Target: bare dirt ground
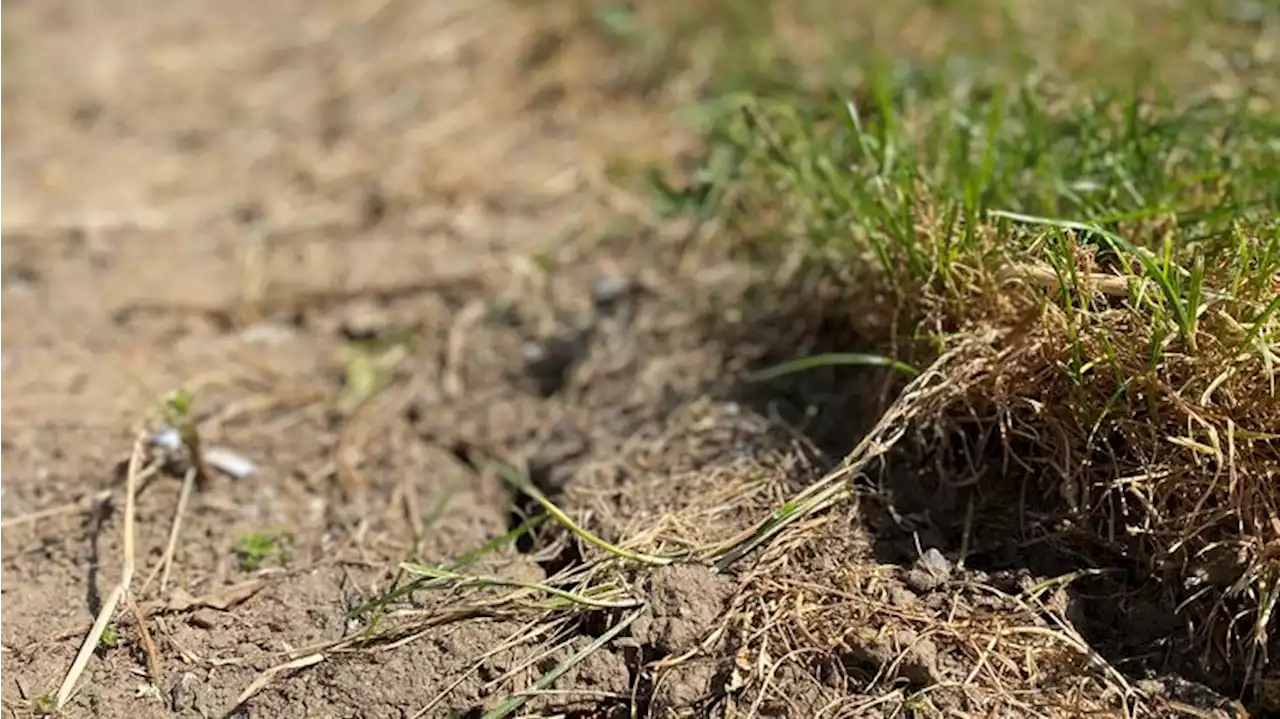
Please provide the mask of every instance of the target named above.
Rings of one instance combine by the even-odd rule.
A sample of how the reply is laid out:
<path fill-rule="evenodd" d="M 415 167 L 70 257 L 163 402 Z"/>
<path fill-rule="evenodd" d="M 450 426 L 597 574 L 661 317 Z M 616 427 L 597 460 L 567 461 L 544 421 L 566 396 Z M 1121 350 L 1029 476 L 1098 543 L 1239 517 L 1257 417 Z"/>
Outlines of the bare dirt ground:
<path fill-rule="evenodd" d="M 689 544 L 724 538 L 748 526 L 828 467 L 875 418 L 879 374 L 800 395 L 742 394 L 726 379 L 759 357 L 803 351 L 823 318 L 817 308 L 776 316 L 771 334 L 734 323 L 732 308 L 751 279 L 747 271 L 707 252 L 689 259 L 679 233 L 656 226 L 642 204 L 608 184 L 608 164 L 620 156 L 673 157 L 685 143 L 663 110 L 619 93 L 607 60 L 505 1 L 193 3 L 6 2 L 4 122 L 3 704 L 14 717 L 45 708 L 120 571 L 123 463 L 144 420 L 155 417 L 155 395 L 182 386 L 194 393 L 202 439 L 251 459 L 258 471 L 241 480 L 216 474 L 186 507 L 169 581 L 154 578 L 178 503 L 180 480 L 159 474 L 139 494 L 136 594 L 155 652 L 126 608 L 117 622 L 120 639 L 91 660 L 65 715 L 112 717 L 392 717 L 473 715 L 520 690 L 603 631 L 587 620 L 530 643 L 528 621 L 515 614 L 441 625 L 398 641 L 329 654 L 316 665 L 280 673 L 241 705 L 236 699 L 269 669 L 311 648 L 367 630 L 349 611 L 385 591 L 398 561 L 446 562 L 510 530 L 530 506 L 498 480 L 463 461 L 465 447 L 479 447 L 528 468 L 539 488 L 606 539 L 647 532 Z M 757 714 L 787 716 L 892 714 L 910 690 L 951 682 L 932 702 L 959 711 L 992 710 L 964 688 L 981 674 L 1007 671 L 929 627 L 941 616 L 983 626 L 1028 610 L 959 586 L 946 559 L 912 551 L 949 542 L 933 524 L 906 533 L 896 520 L 830 532 L 823 546 L 801 546 L 769 579 L 682 565 L 627 579 L 652 610 L 616 644 L 594 653 L 524 709 L 577 716 Z M 734 604 L 748 583 L 775 602 L 846 602 L 822 620 L 845 622 L 834 663 L 798 670 L 755 641 L 777 606 Z M 474 570 L 536 582 L 580 560 L 581 548 L 549 531 L 486 556 Z M 410 336 L 384 390 L 353 412 L 340 411 L 352 341 Z M 1087 668 L 1076 668 L 1000 705 L 997 716 L 1062 709 L 1038 695 L 1089 694 L 1099 706 L 1124 707 Z M 991 576 L 1016 589 L 1075 566 L 1012 570 L 999 542 L 973 536 Z M 254 568 L 237 559 L 237 542 L 262 531 L 279 536 L 277 551 Z M 1122 646 L 1163 636 L 1165 617 L 1153 608 Z M 779 692 L 726 699 L 759 667 Z M 1102 605 L 1075 609 L 1064 594 L 1060 614 L 1115 628 Z M 725 492 L 748 492 L 731 514 L 718 513 Z M 903 483 L 905 505 L 937 497 Z M 818 574 L 827 577 L 821 599 L 804 588 Z M 432 599 L 420 598 L 407 611 L 430 612 Z"/>
<path fill-rule="evenodd" d="M 495 478 L 476 475 L 449 450 L 462 440 L 544 467 L 561 482 L 575 464 L 610 459 L 641 430 L 659 439 L 669 416 L 717 377 L 719 360 L 639 235 L 601 241 L 610 193 L 596 182 L 605 149 L 631 142 L 662 154 L 667 128 L 615 102 L 611 113 L 573 105 L 578 88 L 557 84 L 564 73 L 541 68 L 556 52 L 555 41 L 506 3 L 232 3 L 213 9 L 157 3 L 6 3 L 4 120 L 4 515 L 20 521 L 4 531 L 4 705 L 24 715 L 56 689 L 96 611 L 120 573 L 121 500 L 26 523 L 21 518 L 115 487 L 138 425 L 154 413 L 154 395 L 182 385 L 194 393 L 205 442 L 231 447 L 260 468 L 244 481 L 221 477 L 194 498 L 184 516 L 172 579 L 162 592 L 155 581 L 137 599 L 151 609 L 163 674 L 151 690 L 135 630 L 122 620 L 123 649 L 107 649 L 89 666 L 70 716 L 216 716 L 284 652 L 348 634 L 347 610 L 386 587 L 387 572 L 415 546 L 421 561 L 446 561 L 508 530 L 514 498 Z M 508 621 L 452 628 L 398 649 L 327 666 L 262 692 L 245 709 L 257 716 L 444 716 L 524 685 L 532 669 L 515 660 L 447 691 L 474 661 L 520 628 Z M 416 340 L 383 397 L 344 421 L 332 411 L 342 390 L 347 342 L 408 330 Z M 180 482 L 163 478 L 147 485 L 138 505 L 140 579 L 158 562 L 174 512 Z M 285 553 L 250 573 L 235 560 L 237 537 L 264 530 L 287 536 Z M 577 688 L 622 697 L 629 691 L 627 666 L 619 655 L 578 671 Z M 257 577 L 256 592 L 224 611 L 174 605 L 171 597 L 216 597 Z M 676 504 L 690 486 L 634 499 L 631 518 Z M 495 561 L 505 575 L 543 576 L 536 560 L 511 552 Z"/>

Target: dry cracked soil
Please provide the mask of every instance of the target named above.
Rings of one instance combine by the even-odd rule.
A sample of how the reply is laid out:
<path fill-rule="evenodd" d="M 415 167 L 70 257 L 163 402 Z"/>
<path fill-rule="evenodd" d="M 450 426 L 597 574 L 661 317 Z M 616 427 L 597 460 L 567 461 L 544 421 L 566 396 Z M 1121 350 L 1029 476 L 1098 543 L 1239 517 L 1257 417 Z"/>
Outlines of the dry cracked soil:
<path fill-rule="evenodd" d="M 693 424 L 717 428 L 718 456 L 766 445 L 759 418 L 702 397 L 728 361 L 689 309 L 690 284 L 653 259 L 664 239 L 645 226 L 644 208 L 602 180 L 605 158 L 626 146 L 666 155 L 681 140 L 659 113 L 611 94 L 584 47 L 568 46 L 559 30 L 506 2 L 95 3 L 5 2 L 4 133 L 3 692 L 5 711 L 22 717 L 46 709 L 90 625 L 121 573 L 124 470 L 134 439 L 166 390 L 186 388 L 204 446 L 226 448 L 253 465 L 240 479 L 213 470 L 185 503 L 169 577 L 156 575 L 179 503 L 182 481 L 162 471 L 144 482 L 137 501 L 136 604 L 150 628 L 145 638 L 123 608 L 64 709 L 67 716 L 460 716 L 525 686 L 590 636 L 559 642 L 560 654 L 502 647 L 527 628 L 511 619 L 455 624 L 391 649 L 332 657 L 319 666 L 283 673 L 241 705 L 236 700 L 258 677 L 294 652 L 357 633 L 349 610 L 382 592 L 401 558 L 444 563 L 509 530 L 525 507 L 497 478 L 473 471 L 457 448 L 474 445 L 529 466 L 544 489 L 615 538 L 705 491 L 694 478 L 639 489 L 615 465 Z M 653 604 L 676 608 L 634 631 L 682 646 L 723 608 L 726 581 L 696 570 L 673 570 Z M 581 712 L 628 704 L 639 657 L 600 651 L 561 680 L 564 695 L 541 702 Z M 543 547 L 502 547 L 482 564 L 502 576 L 539 580 L 565 561 Z M 361 376 L 377 356 L 385 391 L 359 396 Z M 696 703 L 708 688 L 676 688 Z M 719 282 L 714 267 L 701 267 L 707 287 Z M 358 349 L 380 342 L 401 356 Z M 370 397 L 356 409 L 345 397 Z"/>

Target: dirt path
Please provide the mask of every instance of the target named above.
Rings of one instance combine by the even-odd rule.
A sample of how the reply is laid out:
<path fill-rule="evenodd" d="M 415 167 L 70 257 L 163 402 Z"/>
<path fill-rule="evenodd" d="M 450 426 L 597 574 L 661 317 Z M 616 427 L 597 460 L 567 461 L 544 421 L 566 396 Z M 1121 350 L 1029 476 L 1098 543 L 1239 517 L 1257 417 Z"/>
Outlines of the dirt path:
<path fill-rule="evenodd" d="M 578 103 L 555 42 L 504 2 L 238 2 L 204 6 L 139 1 L 105 4 L 73 1 L 6 3 L 4 133 L 3 693 L 5 709 L 24 716 L 54 694 L 97 610 L 120 574 L 122 507 L 118 481 L 136 429 L 154 413 L 154 397 L 181 385 L 194 392 L 204 442 L 233 449 L 258 467 L 249 478 L 216 477 L 185 511 L 171 578 L 140 588 L 162 556 L 181 483 L 165 476 L 148 483 L 138 502 L 137 598 L 148 615 L 162 675 L 156 680 L 134 622 L 121 618 L 116 647 L 103 647 L 82 678 L 67 715 L 104 717 L 221 716 L 262 671 L 298 650 L 357 632 L 346 611 L 386 589 L 389 569 L 406 556 L 444 562 L 508 530 L 514 499 L 496 478 L 476 474 L 450 450 L 463 440 L 530 463 L 561 479 L 572 464 L 608 458 L 637 432 L 648 431 L 716 375 L 717 361 L 671 311 L 682 307 L 628 236 L 602 243 L 601 146 L 662 141 L 664 128 L 624 109 L 613 113 Z M 549 661 L 586 641 L 571 636 L 547 655 L 512 650 L 467 673 L 484 654 L 523 630 L 515 621 L 452 626 L 393 650 L 337 656 L 295 677 L 277 680 L 238 710 L 240 716 L 446 716 L 528 685 Z M 351 340 L 398 336 L 413 337 L 386 390 L 352 416 L 337 415 Z M 606 654 L 565 683 L 585 692 L 555 704 L 592 706 L 630 691 L 623 656 Z M 481 567 L 537 580 L 547 563 L 505 547 Z M 260 567 L 238 560 L 236 549 L 253 532 L 277 537 Z M 30 521 L 33 514 L 112 489 L 111 501 Z M 658 508 L 671 497 L 636 498 Z M 229 607 L 189 607 L 192 598 Z"/>

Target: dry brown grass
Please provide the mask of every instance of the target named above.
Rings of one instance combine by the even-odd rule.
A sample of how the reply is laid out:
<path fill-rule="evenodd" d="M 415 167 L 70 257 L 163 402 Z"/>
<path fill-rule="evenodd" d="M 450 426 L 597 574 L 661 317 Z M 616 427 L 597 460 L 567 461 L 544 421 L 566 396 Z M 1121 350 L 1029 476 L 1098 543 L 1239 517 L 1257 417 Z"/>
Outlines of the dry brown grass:
<path fill-rule="evenodd" d="M 1275 385 L 1276 291 L 1274 222 L 1245 212 L 1208 230 L 1229 239 L 1216 244 L 1194 239 L 1205 227 L 1178 218 L 1232 204 L 1237 181 L 1201 168 L 1179 168 L 1158 201 L 1180 202 L 1179 211 L 1142 213 L 1108 226 L 1138 246 L 1125 263 L 1098 256 L 1087 231 L 1040 225 L 1030 232 L 986 216 L 954 250 L 945 192 L 927 186 L 899 187 L 917 222 L 895 240 L 914 244 L 929 258 L 954 251 L 958 259 L 925 275 L 906 267 L 901 244 L 887 264 L 872 254 L 863 225 L 893 219 L 889 214 L 855 219 L 849 247 L 818 249 L 825 282 L 844 282 L 852 326 L 904 357 L 922 361 L 964 347 L 935 368 L 943 382 L 927 398 L 906 393 L 839 473 L 804 489 L 780 475 L 775 481 L 793 492 L 789 503 L 734 544 L 712 543 L 721 570 L 759 545 L 731 619 L 753 657 L 742 665 L 759 692 L 747 714 L 791 689 L 779 689 L 779 656 L 812 674 L 818 658 L 839 657 L 850 633 L 871 626 L 952 646 L 973 663 L 959 685 L 936 682 L 937 692 L 959 692 L 974 712 L 1079 716 L 1095 712 L 1161 716 L 1188 710 L 1185 702 L 1138 688 L 1079 632 L 1058 601 L 1072 581 L 1108 568 L 1136 572 L 1177 608 L 1177 638 L 1202 673 L 1266 711 L 1276 710 L 1277 603 L 1280 599 L 1280 406 Z M 783 99 L 783 110 L 762 101 L 714 130 L 740 153 L 712 191 L 721 213 L 705 225 L 712 242 L 822 236 L 822 204 L 840 196 L 806 162 L 824 150 L 842 120 L 795 106 L 822 103 L 823 88 L 805 95 L 814 67 L 839 56 L 838 43 L 868 40 L 874 51 L 928 65 L 986 48 L 994 59 L 975 86 L 1014 81 L 1033 68 L 1060 82 L 1062 94 L 1044 99 L 1046 118 L 1091 106 L 1094 90 L 1125 88 L 1157 66 L 1163 87 L 1212 104 L 1246 97 L 1248 110 L 1265 112 L 1276 100 L 1277 85 L 1264 71 L 1276 27 L 1153 2 L 1124 7 L 1091 2 L 1068 10 L 981 2 L 974 8 L 910 6 L 895 11 L 815 2 L 757 13 L 731 3 L 642 4 L 618 33 L 638 76 L 677 79 L 657 84 L 668 99 L 708 85 Z M 1031 587 L 975 609 L 979 585 L 965 586 L 948 611 L 914 612 L 894 609 L 863 564 L 843 573 L 831 565 L 858 540 L 845 536 L 862 509 L 852 475 L 882 476 L 923 467 L 937 472 L 936 486 L 968 489 L 967 544 L 975 501 L 1012 502 L 1012 532 L 1040 533 L 1039 541 L 1062 542 L 1086 563 L 1049 590 Z M 864 111 L 877 106 L 865 64 L 840 75 Z M 938 132 L 929 115 L 899 109 L 902 141 Z M 1122 122 L 1124 103 L 1097 107 L 1098 123 Z M 776 283 L 790 293 L 809 284 L 802 272 Z M 1142 94 L 1131 99 L 1138 117 L 1159 104 Z M 935 114 L 953 111 L 946 100 L 916 104 Z M 810 256 L 794 264 L 785 249 L 777 264 L 811 270 Z M 1202 61 L 1215 53 L 1238 58 L 1229 67 Z M 887 673 L 899 668 L 911 648 L 901 646 Z M 585 23 L 598 19 L 601 6 L 585 3 Z M 1271 153 L 1258 145 L 1219 152 Z M 1154 271 L 1168 249 L 1165 280 Z M 1261 186 L 1253 196 L 1275 210 Z"/>

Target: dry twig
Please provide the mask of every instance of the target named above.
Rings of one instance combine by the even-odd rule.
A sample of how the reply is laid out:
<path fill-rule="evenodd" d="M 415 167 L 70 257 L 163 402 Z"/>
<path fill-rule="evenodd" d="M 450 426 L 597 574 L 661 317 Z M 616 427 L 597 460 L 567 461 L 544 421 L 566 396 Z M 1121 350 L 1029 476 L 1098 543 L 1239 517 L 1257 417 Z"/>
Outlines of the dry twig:
<path fill-rule="evenodd" d="M 126 478 L 126 490 L 123 534 L 122 567 L 121 578 L 102 607 L 55 697 L 55 706 L 60 709 L 66 704 L 115 611 L 118 605 L 127 593 L 135 570 L 135 498 L 141 464 L 149 435 L 144 431 L 137 436 L 130 458 Z"/>

